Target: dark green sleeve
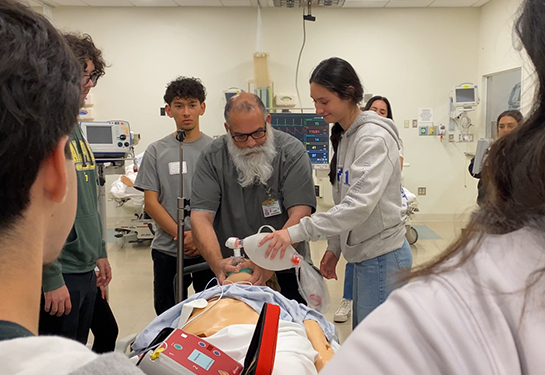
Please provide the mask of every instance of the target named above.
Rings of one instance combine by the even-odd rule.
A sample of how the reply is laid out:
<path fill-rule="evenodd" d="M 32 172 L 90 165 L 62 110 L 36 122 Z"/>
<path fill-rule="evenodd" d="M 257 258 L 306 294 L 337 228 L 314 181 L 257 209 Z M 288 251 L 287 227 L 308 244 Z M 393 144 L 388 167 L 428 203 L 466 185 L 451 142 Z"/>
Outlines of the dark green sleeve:
<path fill-rule="evenodd" d="M 64 285 L 64 281 L 62 273 L 62 266 L 58 260 L 56 260 L 49 265 L 45 265 L 43 268 L 42 287 L 44 292 L 49 292 L 58 289 Z"/>

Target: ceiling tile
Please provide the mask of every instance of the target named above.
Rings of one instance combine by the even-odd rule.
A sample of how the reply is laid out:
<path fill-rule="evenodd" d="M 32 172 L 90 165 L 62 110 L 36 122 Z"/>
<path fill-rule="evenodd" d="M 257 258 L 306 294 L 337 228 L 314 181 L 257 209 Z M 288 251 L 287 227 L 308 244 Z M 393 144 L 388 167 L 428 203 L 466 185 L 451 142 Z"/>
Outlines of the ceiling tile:
<path fill-rule="evenodd" d="M 53 3 L 58 6 L 89 6 L 81 0 L 45 0 L 48 2 Z"/>
<path fill-rule="evenodd" d="M 384 7 L 388 4 L 389 0 L 378 0 L 380 1 L 374 0 L 346 0 L 343 6 L 343 8 L 359 8 L 380 7 Z"/>
<path fill-rule="evenodd" d="M 174 0 L 178 5 L 183 6 L 189 6 L 193 7 L 202 6 L 206 6 L 221 7 L 222 5 L 220 1 L 221 0 Z"/>
<path fill-rule="evenodd" d="M 250 0 L 220 0 L 223 6 L 229 7 L 234 6 L 252 6 Z"/>
<path fill-rule="evenodd" d="M 390 2 L 385 6 L 388 7 L 426 7 L 430 5 L 433 1 L 434 0 L 390 0 Z"/>
<path fill-rule="evenodd" d="M 474 4 L 476 0 L 436 0 L 431 3 L 430 7 L 470 7 Z"/>
<path fill-rule="evenodd" d="M 132 5 L 140 7 L 178 7 L 178 3 L 177 5 L 173 0 L 128 0 Z"/>
<path fill-rule="evenodd" d="M 130 7 L 134 6 L 127 0 L 84 0 L 82 1 L 90 6 L 97 7 L 118 7 L 118 6 L 122 7 L 126 6 Z"/>

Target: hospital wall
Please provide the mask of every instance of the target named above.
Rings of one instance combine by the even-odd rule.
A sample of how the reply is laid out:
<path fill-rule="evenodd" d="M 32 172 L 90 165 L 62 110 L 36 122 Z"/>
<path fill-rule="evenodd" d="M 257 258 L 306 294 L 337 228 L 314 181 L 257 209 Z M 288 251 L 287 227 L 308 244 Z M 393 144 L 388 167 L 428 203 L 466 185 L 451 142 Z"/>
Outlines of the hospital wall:
<path fill-rule="evenodd" d="M 521 111 L 526 115 L 530 110 L 534 94 L 534 83 L 533 68 L 524 51 L 515 50 L 515 46 L 522 46 L 514 30 L 514 26 L 522 0 L 493 0 L 482 7 L 480 21 L 481 26 L 479 56 L 479 75 L 481 79 L 481 86 L 485 88 L 487 77 L 494 74 L 511 71 L 517 69 L 521 69 L 521 82 L 522 86 Z M 484 124 L 485 113 L 484 106 L 481 106 L 481 124 Z M 481 137 L 485 135 L 484 125 L 479 129 Z"/>
<path fill-rule="evenodd" d="M 495 36 L 496 19 L 505 19 L 510 7 L 501 7 L 507 0 L 494 0 L 483 8 L 342 9 L 315 9 L 316 23 L 306 23 L 307 35 L 298 77 L 302 106 L 312 108 L 312 102 L 309 96 L 308 80 L 311 70 L 324 58 L 339 56 L 351 62 L 361 77 L 366 92 L 386 96 L 391 100 L 394 117 L 405 145 L 404 185 L 415 194 L 418 187 L 427 187 L 427 195 L 419 196 L 421 212 L 417 218 L 450 220 L 464 216 L 473 209 L 476 196 L 476 181 L 467 174 L 468 159 L 463 154 L 475 150 L 476 143 L 451 143 L 436 136 L 418 136 L 418 128 L 404 128 L 404 121 L 418 118 L 418 108 L 434 108 L 434 125 L 448 124 L 449 94 L 454 85 L 470 81 L 481 85 L 482 75 L 505 67 L 514 67 L 517 62 L 496 63 L 496 58 L 510 48 L 510 41 L 498 40 L 499 47 L 492 51 L 483 48 L 491 39 L 504 37 L 505 29 Z M 54 23 L 64 31 L 79 31 L 91 34 L 110 65 L 105 76 L 94 90 L 96 120 L 123 119 L 130 121 L 134 131 L 142 134 L 142 140 L 135 150 L 142 153 L 148 144 L 174 130 L 173 120 L 159 115 L 165 88 L 169 81 L 180 75 L 201 77 L 208 91 L 206 112 L 201 121 L 201 129 L 210 136 L 223 134 L 223 90 L 233 87 L 246 88 L 253 74 L 252 55 L 255 50 L 257 9 L 253 8 L 56 8 L 53 13 Z M 263 24 L 263 49 L 270 53 L 270 71 L 276 93 L 295 94 L 295 74 L 297 58 L 303 38 L 301 10 L 266 8 L 262 10 Z M 475 124 L 475 134 L 480 130 L 481 112 L 479 108 L 469 115 Z M 323 187 L 329 186 L 324 178 Z"/>

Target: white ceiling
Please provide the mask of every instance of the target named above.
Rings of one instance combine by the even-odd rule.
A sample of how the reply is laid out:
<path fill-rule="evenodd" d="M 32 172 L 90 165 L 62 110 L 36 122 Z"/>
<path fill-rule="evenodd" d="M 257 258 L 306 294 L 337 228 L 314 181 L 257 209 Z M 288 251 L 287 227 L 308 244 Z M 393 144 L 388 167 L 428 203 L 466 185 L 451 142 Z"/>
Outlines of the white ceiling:
<path fill-rule="evenodd" d="M 258 0 L 20 0 L 32 6 L 48 6 L 52 7 L 79 6 L 104 7 L 108 6 L 113 7 L 182 7 L 187 6 L 240 7 L 258 7 Z M 411 7 L 415 8 L 426 7 L 479 7 L 491 0 L 346 0 L 342 8 L 394 8 Z M 273 7 L 273 0 L 259 0 L 262 7 Z"/>

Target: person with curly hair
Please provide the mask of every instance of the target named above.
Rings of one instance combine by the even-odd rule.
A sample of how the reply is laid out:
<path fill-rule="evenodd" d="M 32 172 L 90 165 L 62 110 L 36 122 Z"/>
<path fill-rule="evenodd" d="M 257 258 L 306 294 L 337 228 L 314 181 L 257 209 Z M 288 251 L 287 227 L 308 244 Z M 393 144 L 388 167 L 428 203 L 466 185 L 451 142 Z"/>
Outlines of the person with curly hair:
<path fill-rule="evenodd" d="M 183 188 L 185 198 L 191 198 L 191 184 L 193 172 L 198 158 L 205 147 L 212 142 L 212 138 L 200 131 L 200 118 L 205 112 L 206 89 L 198 78 L 179 77 L 168 85 L 164 97 L 166 114 L 175 121 L 176 129 L 185 131 L 186 137 L 182 145 L 184 157 L 183 166 L 179 166 L 179 143 L 176 139 L 176 132 L 170 134 L 148 146 L 135 182 L 135 188 L 144 192 L 145 206 L 146 212 L 154 219 L 158 226 L 152 245 L 152 253 L 154 277 L 154 305 L 157 316 L 175 305 L 175 294 L 174 285 L 177 269 L 177 199 L 180 191 L 179 172 L 184 173 Z M 205 262 L 193 241 L 190 221 L 188 217 L 185 222 L 187 230 L 183 233 L 185 266 Z M 209 269 L 184 276 L 184 286 L 183 297 L 187 299 L 187 289 L 192 282 L 195 291 L 203 291 L 208 281 L 215 276 Z"/>
<path fill-rule="evenodd" d="M 97 296 L 97 287 L 107 286 L 112 278 L 111 268 L 107 258 L 106 245 L 103 239 L 101 219 L 98 211 L 97 196 L 97 180 L 96 163 L 90 146 L 84 136 L 80 127 L 76 126 L 70 137 L 69 147 L 73 158 L 78 180 L 78 208 L 76 217 L 63 249 L 62 255 L 44 270 L 42 284 L 43 294 L 39 328 L 40 335 L 58 335 L 76 340 L 86 345 Z M 82 74 L 81 83 L 80 108 L 91 89 L 97 84 L 99 78 L 104 75 L 105 64 L 101 51 L 97 48 L 89 34 L 63 34 L 65 40 L 80 64 Z M 95 267 L 100 271 L 95 274 Z"/>

